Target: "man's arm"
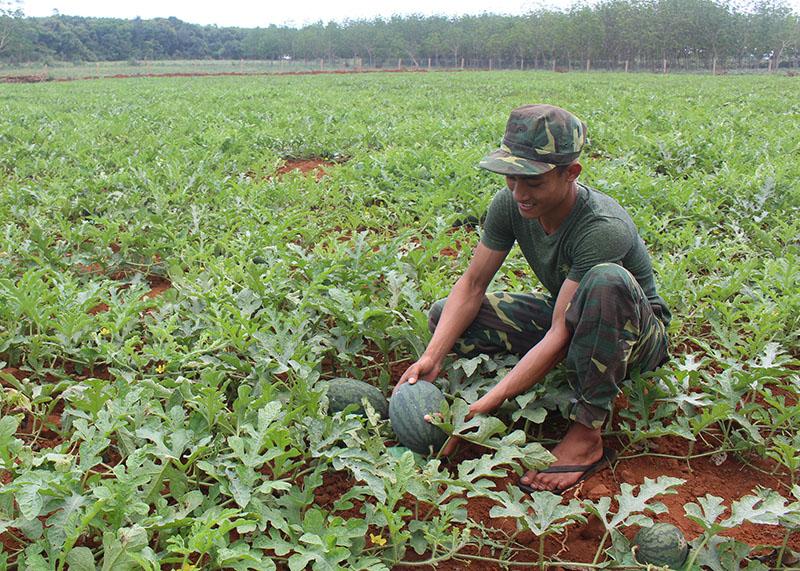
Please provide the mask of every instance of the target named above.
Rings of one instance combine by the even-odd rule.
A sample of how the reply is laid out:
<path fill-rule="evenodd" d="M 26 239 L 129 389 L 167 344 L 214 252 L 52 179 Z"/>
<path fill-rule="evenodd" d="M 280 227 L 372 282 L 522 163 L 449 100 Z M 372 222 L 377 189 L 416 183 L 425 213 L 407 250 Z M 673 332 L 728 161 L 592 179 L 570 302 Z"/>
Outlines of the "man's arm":
<path fill-rule="evenodd" d="M 449 353 L 459 336 L 463 333 L 478 314 L 487 287 L 507 256 L 508 251 L 491 250 L 480 242 L 474 252 L 469 266 L 465 273 L 457 280 L 450 293 L 432 338 L 420 359 L 408 368 L 402 376 L 394 390 L 406 381 L 414 382 L 420 378 L 430 381 L 434 380 L 438 374 L 445 356 Z"/>
<path fill-rule="evenodd" d="M 511 371 L 485 395 L 470 407 L 470 413 L 491 413 L 499 407 L 507 400 L 525 392 L 540 380 L 564 358 L 569 345 L 570 337 L 565 318 L 567 309 L 577 290 L 579 283 L 568 279 L 563 283 L 556 300 L 551 327 L 540 342 L 530 349 Z"/>

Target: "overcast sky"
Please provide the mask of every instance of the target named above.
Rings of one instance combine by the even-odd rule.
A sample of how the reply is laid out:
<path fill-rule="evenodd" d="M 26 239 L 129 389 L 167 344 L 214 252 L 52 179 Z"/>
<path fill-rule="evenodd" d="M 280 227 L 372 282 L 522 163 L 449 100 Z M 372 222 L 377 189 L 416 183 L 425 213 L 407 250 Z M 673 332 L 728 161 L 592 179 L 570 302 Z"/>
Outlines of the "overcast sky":
<path fill-rule="evenodd" d="M 64 15 L 128 18 L 139 16 L 145 19 L 174 16 L 184 21 L 206 25 L 249 27 L 266 26 L 270 24 L 300 26 L 321 20 L 325 22 L 364 18 L 387 17 L 397 14 L 451 15 L 476 14 L 487 12 L 519 15 L 540 7 L 566 8 L 572 4 L 572 0 L 444 0 L 326 0 L 290 0 L 259 2 L 251 0 L 226 0 L 219 2 L 207 2 L 187 0 L 139 0 L 135 2 L 106 0 L 23 0 L 20 7 L 27 16 L 50 16 L 55 10 Z"/>

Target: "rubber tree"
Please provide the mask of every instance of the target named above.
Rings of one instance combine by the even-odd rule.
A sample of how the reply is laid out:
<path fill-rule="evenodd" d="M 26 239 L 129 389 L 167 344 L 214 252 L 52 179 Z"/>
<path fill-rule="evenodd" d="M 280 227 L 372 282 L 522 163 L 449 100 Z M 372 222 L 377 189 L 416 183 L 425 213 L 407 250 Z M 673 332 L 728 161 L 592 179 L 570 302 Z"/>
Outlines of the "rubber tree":
<path fill-rule="evenodd" d="M 604 43 L 605 31 L 602 20 L 599 15 L 598 11 L 586 5 L 580 5 L 575 7 L 570 11 L 569 16 L 572 41 L 580 59 L 579 65 L 586 64 L 586 70 L 590 71 L 593 56 L 600 54 Z"/>
<path fill-rule="evenodd" d="M 762 57 L 768 59 L 770 69 L 776 71 L 780 65 L 782 58 L 786 52 L 796 49 L 800 40 L 798 17 L 783 0 L 762 0 L 756 4 L 752 19 L 753 24 L 752 28 L 754 35 L 753 39 L 754 45 L 759 46 Z"/>
<path fill-rule="evenodd" d="M 19 7 L 19 0 L 13 0 L 9 1 L 0 1 L 0 55 L 9 47 L 12 36 L 14 19 L 22 17 L 23 13 Z"/>

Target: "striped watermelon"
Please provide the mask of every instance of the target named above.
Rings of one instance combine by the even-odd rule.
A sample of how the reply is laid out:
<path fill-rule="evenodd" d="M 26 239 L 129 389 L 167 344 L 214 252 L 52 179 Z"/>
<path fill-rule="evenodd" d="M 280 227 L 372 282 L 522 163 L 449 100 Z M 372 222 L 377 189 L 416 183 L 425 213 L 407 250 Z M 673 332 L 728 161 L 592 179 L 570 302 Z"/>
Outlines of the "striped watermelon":
<path fill-rule="evenodd" d="M 404 383 L 390 399 L 389 408 L 389 416 L 393 430 L 401 444 L 415 452 L 422 454 L 436 453 L 443 445 L 447 439 L 447 434 L 439 428 L 424 420 L 425 415 L 435 413 L 440 411 L 445 398 L 441 391 L 430 382 L 419 381 L 414 384 Z"/>
<path fill-rule="evenodd" d="M 361 399 L 365 398 L 382 418 L 388 418 L 388 404 L 387 400 L 378 388 L 363 381 L 349 378 L 336 378 L 326 382 L 328 387 L 327 395 L 329 402 L 329 413 L 340 412 L 353 403 L 359 407 L 354 412 L 361 415 L 366 413 Z"/>
<path fill-rule="evenodd" d="M 684 535 L 676 526 L 666 523 L 655 523 L 652 527 L 640 529 L 634 538 L 633 543 L 636 548 L 636 558 L 639 563 L 660 566 L 667 566 L 675 571 L 679 570 L 686 560 L 688 553 L 688 546 Z"/>

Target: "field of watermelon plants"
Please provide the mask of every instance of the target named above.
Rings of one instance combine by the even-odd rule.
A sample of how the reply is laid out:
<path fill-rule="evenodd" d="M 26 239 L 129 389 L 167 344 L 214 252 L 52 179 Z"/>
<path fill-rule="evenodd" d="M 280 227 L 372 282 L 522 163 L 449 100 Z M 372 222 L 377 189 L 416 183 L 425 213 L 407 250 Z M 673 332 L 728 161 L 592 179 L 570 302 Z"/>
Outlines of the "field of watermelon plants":
<path fill-rule="evenodd" d="M 692 545 L 684 569 L 800 569 L 800 350 L 800 80 L 788 77 L 721 77 L 477 72 L 242 78 L 152 78 L 0 86 L 0 568 L 70 571 L 140 569 L 378 570 L 395 569 L 643 569 L 630 550 L 634 533 L 657 522 L 675 524 Z M 328 412 L 326 381 L 339 376 L 365 380 L 387 393 L 428 341 L 426 312 L 464 270 L 480 232 L 480 217 L 503 180 L 474 166 L 498 142 L 510 108 L 533 101 L 562 105 L 587 121 L 590 138 L 582 179 L 617 198 L 631 213 L 652 253 L 661 293 L 673 309 L 671 362 L 654 373 L 630 379 L 606 428 L 606 443 L 618 451 L 617 463 L 564 495 L 521 493 L 514 484 L 524 469 L 548 463 L 547 448 L 563 434 L 564 375 L 559 371 L 491 417 L 463 421 L 466 406 L 515 363 L 513 356 L 452 359 L 437 384 L 450 399 L 443 424 L 469 441 L 453 458 L 424 457 L 397 449 L 389 424 L 368 407 L 365 415 Z M 513 251 L 491 288 L 529 292 L 538 285 L 520 254 Z"/>

